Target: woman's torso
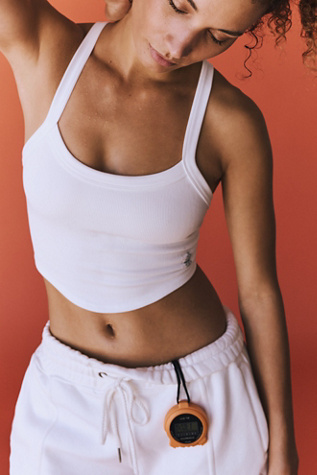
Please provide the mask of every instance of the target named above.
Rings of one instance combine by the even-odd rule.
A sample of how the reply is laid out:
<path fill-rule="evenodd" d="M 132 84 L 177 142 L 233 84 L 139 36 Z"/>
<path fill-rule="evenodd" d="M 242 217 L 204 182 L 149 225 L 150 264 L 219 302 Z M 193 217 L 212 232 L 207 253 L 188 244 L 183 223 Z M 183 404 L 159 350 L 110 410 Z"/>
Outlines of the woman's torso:
<path fill-rule="evenodd" d="M 87 166 L 105 172 L 120 175 L 146 175 L 160 172 L 172 167 L 180 160 L 184 135 L 200 71 L 200 64 L 193 65 L 175 75 L 172 83 L 153 81 L 141 81 L 137 75 L 125 78 L 113 66 L 108 37 L 109 28 L 103 32 L 77 83 L 59 122 L 59 128 L 63 139 L 70 152 Z M 142 366 L 162 363 L 191 352 L 217 339 L 225 331 L 225 314 L 217 294 L 199 267 L 194 275 L 186 284 L 162 299 L 139 309 L 123 313 L 105 314 L 91 312 L 78 307 L 65 298 L 53 285 L 45 281 L 48 296 L 50 327 L 54 336 L 74 348 L 102 360 L 127 366 Z M 16 67 L 15 72 L 25 119 L 26 140 L 34 133 L 44 119 L 60 79 L 76 49 L 91 25 L 74 26 L 66 22 L 61 31 L 61 36 L 68 47 L 50 51 L 50 62 L 45 58 L 36 68 L 31 87 L 29 71 L 26 75 Z M 197 149 L 197 164 L 213 192 L 221 178 L 222 169 L 219 154 L 213 149 L 208 118 L 208 126 L 204 123 Z M 212 95 L 217 94 L 217 85 L 213 85 Z M 218 75 L 215 82 L 222 81 Z"/>

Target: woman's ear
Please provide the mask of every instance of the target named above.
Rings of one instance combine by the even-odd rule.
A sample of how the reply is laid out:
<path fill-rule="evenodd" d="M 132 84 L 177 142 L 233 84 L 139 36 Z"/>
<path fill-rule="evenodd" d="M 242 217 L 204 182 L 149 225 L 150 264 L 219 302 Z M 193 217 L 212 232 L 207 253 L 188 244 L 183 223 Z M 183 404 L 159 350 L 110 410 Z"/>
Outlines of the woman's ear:
<path fill-rule="evenodd" d="M 122 19 L 130 9 L 132 2 L 132 0 L 106 0 L 106 15 L 108 19 L 112 21 L 116 21 Z"/>

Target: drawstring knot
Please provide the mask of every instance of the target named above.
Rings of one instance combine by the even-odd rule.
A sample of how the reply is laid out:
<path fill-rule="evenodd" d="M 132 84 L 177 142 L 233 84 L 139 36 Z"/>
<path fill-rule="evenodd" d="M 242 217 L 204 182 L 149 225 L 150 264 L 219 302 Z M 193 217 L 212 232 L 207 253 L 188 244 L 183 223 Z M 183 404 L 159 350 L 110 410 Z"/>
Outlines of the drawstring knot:
<path fill-rule="evenodd" d="M 136 444 L 134 434 L 132 428 L 131 421 L 139 425 L 145 425 L 149 420 L 149 410 L 143 402 L 135 396 L 132 385 L 128 380 L 118 379 L 107 391 L 105 395 L 102 420 L 101 444 L 105 444 L 109 430 L 116 439 L 118 451 L 119 462 L 121 463 L 122 459 L 121 452 L 121 442 L 118 425 L 115 398 L 116 395 L 120 396 L 121 402 L 121 406 L 123 408 L 127 423 L 130 447 L 133 468 L 135 475 L 138 475 L 138 469 L 136 453 Z M 99 373 L 100 377 L 107 377 L 106 373 Z M 139 409 L 138 413 L 136 415 L 136 409 Z"/>

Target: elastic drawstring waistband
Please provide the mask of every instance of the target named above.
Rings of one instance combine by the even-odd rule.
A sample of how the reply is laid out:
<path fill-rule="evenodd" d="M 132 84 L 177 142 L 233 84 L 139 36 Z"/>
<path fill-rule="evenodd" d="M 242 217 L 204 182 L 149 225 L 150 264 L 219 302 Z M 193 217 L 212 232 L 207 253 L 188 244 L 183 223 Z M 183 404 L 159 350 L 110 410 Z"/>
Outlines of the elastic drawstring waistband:
<path fill-rule="evenodd" d="M 105 363 L 85 355 L 60 342 L 50 333 L 49 323 L 44 327 L 42 343 L 36 351 L 35 355 L 38 359 L 45 373 L 59 376 L 75 383 L 91 387 L 99 387 L 102 383 L 99 373 L 103 372 L 113 377 L 158 384 L 178 384 L 173 364 L 169 363 L 154 366 L 131 368 L 113 364 Z M 225 333 L 215 341 L 210 344 L 179 359 L 186 382 L 190 382 L 224 369 L 240 355 L 244 344 L 242 332 L 235 317 L 229 309 L 225 307 L 227 319 L 227 327 Z"/>
<path fill-rule="evenodd" d="M 139 475 L 136 452 L 136 444 L 134 434 L 131 425 L 131 421 L 140 425 L 144 425 L 148 422 L 150 417 L 148 408 L 145 404 L 138 396 L 134 394 L 131 382 L 120 379 L 118 380 L 114 380 L 114 384 L 112 386 L 108 387 L 105 395 L 103 413 L 101 435 L 101 440 L 102 444 L 105 444 L 109 429 L 110 429 L 117 442 L 118 454 L 119 460 L 121 463 L 121 450 L 122 446 L 118 427 L 117 414 L 115 402 L 115 397 L 116 395 L 120 396 L 121 402 L 121 407 L 123 407 L 129 434 L 130 450 L 133 470 L 135 475 Z M 141 417 L 136 417 L 133 410 L 135 406 L 139 407 L 141 413 Z M 103 378 L 110 378 L 107 374 L 100 371 L 99 376 Z"/>

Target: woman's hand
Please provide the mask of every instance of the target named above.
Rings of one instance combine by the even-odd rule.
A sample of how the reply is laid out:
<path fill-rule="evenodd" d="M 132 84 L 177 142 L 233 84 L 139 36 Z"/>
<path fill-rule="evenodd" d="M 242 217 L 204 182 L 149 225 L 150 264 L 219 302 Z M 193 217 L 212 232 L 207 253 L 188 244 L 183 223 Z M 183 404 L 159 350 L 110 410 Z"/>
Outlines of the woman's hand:
<path fill-rule="evenodd" d="M 126 14 L 129 10 L 131 6 L 132 0 L 106 0 L 106 15 L 108 19 L 112 21 L 116 21 L 122 19 Z"/>

